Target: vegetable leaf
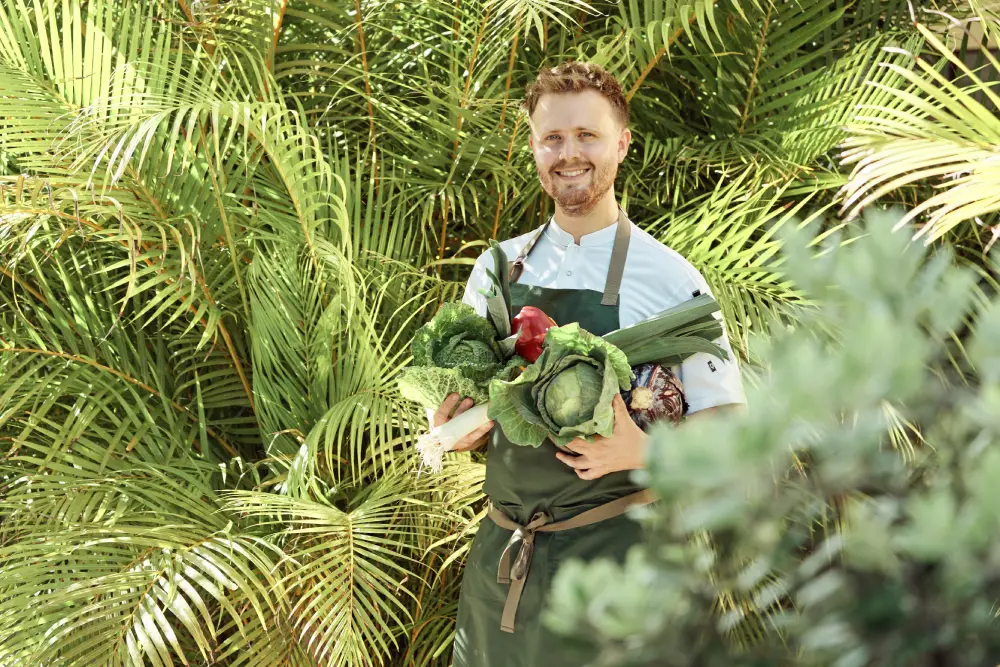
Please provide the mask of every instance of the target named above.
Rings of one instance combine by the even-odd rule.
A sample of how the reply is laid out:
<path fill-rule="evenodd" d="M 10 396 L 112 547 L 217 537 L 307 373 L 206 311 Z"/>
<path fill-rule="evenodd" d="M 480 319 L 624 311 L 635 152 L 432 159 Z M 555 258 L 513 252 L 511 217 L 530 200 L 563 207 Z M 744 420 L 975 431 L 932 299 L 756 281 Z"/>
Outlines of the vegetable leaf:
<path fill-rule="evenodd" d="M 446 397 L 452 393 L 457 393 L 461 396 L 472 398 L 477 404 L 487 399 L 488 391 L 465 376 L 458 369 L 427 366 L 415 366 L 404 369 L 398 379 L 398 385 L 402 396 L 426 408 L 436 408 L 442 404 Z"/>
<path fill-rule="evenodd" d="M 491 240 L 489 252 L 493 259 L 493 270 L 487 269 L 486 272 L 492 284 L 488 289 L 480 290 L 487 300 L 487 316 L 497 332 L 499 338 L 503 339 L 511 336 L 511 300 L 507 267 L 507 257 L 500 245 L 495 240 Z"/>
<path fill-rule="evenodd" d="M 536 410 L 530 391 L 533 382 L 538 378 L 540 367 L 537 362 L 526 368 L 520 376 L 511 382 L 493 381 L 489 387 L 489 406 L 488 417 L 499 424 L 510 441 L 517 445 L 539 447 L 548 435 L 548 430 Z"/>

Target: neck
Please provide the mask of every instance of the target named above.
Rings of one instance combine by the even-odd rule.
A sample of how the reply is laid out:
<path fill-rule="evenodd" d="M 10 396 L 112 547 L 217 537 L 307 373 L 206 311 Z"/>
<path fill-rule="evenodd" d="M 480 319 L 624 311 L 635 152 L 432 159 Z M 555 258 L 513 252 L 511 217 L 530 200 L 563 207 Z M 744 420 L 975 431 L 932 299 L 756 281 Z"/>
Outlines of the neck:
<path fill-rule="evenodd" d="M 618 204 L 612 188 L 606 194 L 591 211 L 579 215 L 568 212 L 557 204 L 554 218 L 559 227 L 573 236 L 575 242 L 578 246 L 582 237 L 612 225 L 618 220 Z"/>

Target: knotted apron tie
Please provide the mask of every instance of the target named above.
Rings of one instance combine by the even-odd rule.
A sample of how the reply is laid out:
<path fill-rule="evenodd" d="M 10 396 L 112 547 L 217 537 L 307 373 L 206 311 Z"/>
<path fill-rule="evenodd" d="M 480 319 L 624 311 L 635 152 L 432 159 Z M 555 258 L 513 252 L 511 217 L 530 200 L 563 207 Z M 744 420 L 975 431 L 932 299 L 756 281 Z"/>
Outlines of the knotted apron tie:
<path fill-rule="evenodd" d="M 535 533 L 540 532 L 556 532 L 585 526 L 622 515 L 631 507 L 645 505 L 653 502 L 655 498 L 649 490 L 643 490 L 596 507 L 563 521 L 552 523 L 552 517 L 543 512 L 535 513 L 527 525 L 521 526 L 491 504 L 487 516 L 500 527 L 513 532 L 500 558 L 497 580 L 499 584 L 510 586 L 502 614 L 501 631 L 514 633 L 514 622 L 517 609 L 530 568 L 534 549 Z M 512 568 L 510 560 L 512 549 L 520 541 L 520 546 Z"/>

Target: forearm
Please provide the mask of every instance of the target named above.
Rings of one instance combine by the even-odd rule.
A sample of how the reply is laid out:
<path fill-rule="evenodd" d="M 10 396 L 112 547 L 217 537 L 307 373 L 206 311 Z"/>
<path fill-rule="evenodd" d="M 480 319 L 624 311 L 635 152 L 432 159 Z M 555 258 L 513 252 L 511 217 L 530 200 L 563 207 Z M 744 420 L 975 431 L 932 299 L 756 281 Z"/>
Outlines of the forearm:
<path fill-rule="evenodd" d="M 707 417 L 725 415 L 735 415 L 745 411 L 747 407 L 743 404 L 734 403 L 711 407 L 692 413 L 685 418 L 685 422 L 692 419 L 702 419 Z M 650 445 L 650 439 L 648 435 L 643 433 L 638 439 L 635 447 L 638 457 L 633 464 L 627 469 L 640 469 L 644 468 L 648 449 Z"/>
<path fill-rule="evenodd" d="M 703 409 L 689 414 L 685 417 L 685 421 L 689 421 L 695 419 L 701 419 L 707 417 L 723 415 L 734 415 L 745 412 L 746 408 L 745 404 L 739 403 L 732 403 L 721 405 Z"/>

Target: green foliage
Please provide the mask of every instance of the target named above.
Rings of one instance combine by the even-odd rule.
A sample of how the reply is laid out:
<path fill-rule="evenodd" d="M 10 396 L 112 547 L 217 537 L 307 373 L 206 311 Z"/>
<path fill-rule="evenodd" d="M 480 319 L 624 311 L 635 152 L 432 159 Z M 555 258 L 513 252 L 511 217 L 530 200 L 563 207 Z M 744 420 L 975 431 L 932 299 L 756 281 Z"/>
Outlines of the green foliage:
<path fill-rule="evenodd" d="M 0 4 L 0 563 L 0 664 L 11 665 L 439 666 L 448 665 L 462 562 L 481 512 L 483 463 L 467 454 L 450 454 L 440 476 L 418 475 L 412 441 L 426 426 L 423 415 L 396 388 L 416 331 L 445 302 L 458 299 L 467 269 L 486 242 L 532 229 L 553 210 L 536 180 L 518 97 L 539 68 L 574 56 L 603 63 L 621 79 L 631 101 L 634 143 L 618 174 L 618 190 L 631 218 L 693 262 L 713 286 L 738 354 L 749 359 L 748 339 L 788 304 L 812 298 L 777 262 L 781 231 L 815 219 L 829 232 L 845 224 L 829 214 L 848 194 L 915 203 L 933 196 L 937 181 L 907 176 L 914 152 L 893 164 L 897 144 L 872 141 L 880 182 L 839 172 L 836 151 L 848 132 L 867 141 L 870 127 L 897 127 L 890 140 L 927 136 L 941 156 L 942 180 L 976 170 L 956 187 L 964 204 L 933 230 L 978 277 L 969 291 L 982 301 L 996 283 L 982 256 L 995 221 L 986 169 L 969 160 L 995 144 L 991 120 L 966 99 L 987 90 L 946 86 L 918 60 L 943 53 L 913 21 L 938 29 L 934 13 L 915 14 L 904 0 L 626 2 L 567 0 L 464 0 L 457 2 L 10 0 Z M 963 347 L 964 322 L 957 325 L 941 367 L 964 374 L 977 346 Z M 923 425 L 908 405 L 884 403 L 881 414 L 895 425 Z M 741 599 L 724 631 L 744 637 L 756 620 Z M 939 0 L 931 8 L 990 18 L 982 3 Z M 981 375 L 994 362 L 978 357 Z"/>
<path fill-rule="evenodd" d="M 806 233 L 792 234 L 784 252 L 788 276 L 815 298 L 818 307 L 798 313 L 798 327 L 775 326 L 760 345 L 769 370 L 750 392 L 749 410 L 740 416 L 689 422 L 680 428 L 658 428 L 640 481 L 654 489 L 662 501 L 644 512 L 649 542 L 631 552 L 627 563 L 568 564 L 557 576 L 547 623 L 595 649 L 599 665 L 908 665 L 984 665 L 1000 654 L 995 604 L 1000 594 L 997 547 L 1000 415 L 1000 299 L 979 310 L 973 302 L 973 272 L 957 267 L 948 251 L 927 252 L 903 234 L 889 231 L 900 215 L 871 216 L 863 237 L 833 253 L 830 242 L 817 253 Z M 897 405 L 906 418 L 923 425 L 928 446 L 911 466 L 888 444 L 886 404 Z M 969 358 L 979 372 L 977 381 L 963 384 L 948 365 L 944 334 L 972 315 L 977 321 L 969 340 Z M 767 615 L 761 636 L 748 646 L 733 646 L 726 634 L 747 620 L 749 609 Z M 733 597 L 747 601 L 717 614 L 718 601 Z"/>
<path fill-rule="evenodd" d="M 845 187 L 843 209 L 853 215 L 885 193 L 910 183 L 929 181 L 938 184 L 935 194 L 920 202 L 900 220 L 900 226 L 926 215 L 926 220 L 919 232 L 932 240 L 940 238 L 965 221 L 994 217 L 1000 210 L 1000 200 L 994 187 L 1000 178 L 1000 169 L 994 156 L 996 147 L 1000 142 L 1000 118 L 995 112 L 1000 106 L 1000 97 L 995 90 L 996 82 L 988 82 L 989 72 L 1000 75 L 1000 61 L 985 48 L 981 51 L 988 64 L 984 71 L 975 72 L 925 26 L 917 25 L 918 29 L 932 47 L 935 59 L 929 61 L 914 55 L 916 70 L 891 64 L 902 79 L 893 87 L 871 84 L 908 101 L 906 107 L 886 109 L 878 113 L 864 113 L 851 126 L 851 136 L 845 144 L 844 164 L 856 164 L 854 176 Z M 971 83 L 948 79 L 941 70 L 943 65 L 954 68 Z"/>

